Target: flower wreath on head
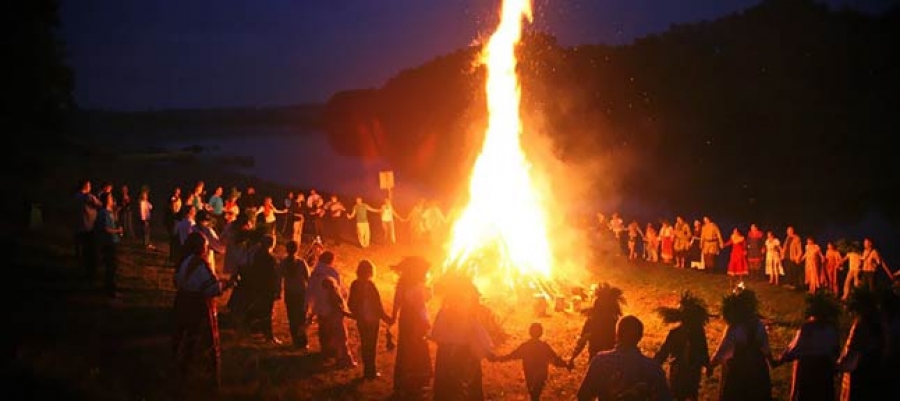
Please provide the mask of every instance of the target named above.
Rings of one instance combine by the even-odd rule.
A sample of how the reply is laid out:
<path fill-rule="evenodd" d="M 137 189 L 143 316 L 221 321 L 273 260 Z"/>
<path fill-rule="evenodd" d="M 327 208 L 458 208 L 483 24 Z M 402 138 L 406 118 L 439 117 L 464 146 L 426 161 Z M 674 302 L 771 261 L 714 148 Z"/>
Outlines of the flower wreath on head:
<path fill-rule="evenodd" d="M 678 323 L 696 323 L 702 326 L 707 324 L 711 316 L 708 311 L 706 303 L 689 291 L 683 291 L 677 307 L 661 307 L 656 310 L 666 324 Z"/>

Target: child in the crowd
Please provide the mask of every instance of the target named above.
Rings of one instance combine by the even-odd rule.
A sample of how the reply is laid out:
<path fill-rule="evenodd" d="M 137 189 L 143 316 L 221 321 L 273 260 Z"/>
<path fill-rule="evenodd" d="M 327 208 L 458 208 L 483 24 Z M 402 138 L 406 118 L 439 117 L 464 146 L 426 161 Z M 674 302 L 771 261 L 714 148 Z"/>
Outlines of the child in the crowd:
<path fill-rule="evenodd" d="M 294 346 L 303 350 L 307 349 L 308 343 L 305 318 L 306 304 L 305 300 L 309 278 L 309 268 L 305 261 L 297 256 L 299 246 L 296 241 L 292 240 L 286 243 L 287 256 L 281 261 L 280 268 L 284 291 L 284 303 L 286 308 L 290 332 Z"/>
<path fill-rule="evenodd" d="M 559 367 L 565 367 L 570 370 L 574 367 L 571 363 L 567 364 L 547 343 L 542 340 L 543 328 L 540 323 L 532 323 L 529 329 L 530 339 L 524 342 L 508 355 L 496 356 L 489 356 L 489 360 L 495 362 L 502 362 L 521 358 L 527 388 L 532 401 L 539 400 L 548 376 L 548 366 L 552 364 Z"/>
<path fill-rule="evenodd" d="M 319 329 L 328 331 L 329 335 L 325 337 L 331 340 L 326 344 L 322 344 L 323 352 L 326 355 L 333 355 L 337 357 L 337 367 L 343 369 L 356 367 L 357 364 L 349 351 L 347 333 L 344 318 L 353 316 L 346 309 L 344 300 L 337 286 L 336 282 L 333 278 L 329 277 L 322 280 L 322 287 L 326 294 L 332 309 L 335 312 L 328 315 L 319 316 Z"/>
<path fill-rule="evenodd" d="M 356 320 L 360 339 L 360 354 L 363 362 L 364 372 L 364 378 L 369 380 L 377 378 L 381 375 L 376 371 L 375 362 L 377 344 L 380 322 L 383 320 L 389 324 L 393 322 L 384 310 L 379 291 L 372 280 L 375 272 L 375 267 L 368 259 L 359 261 L 356 272 L 357 278 L 351 285 L 348 298 L 348 306 L 351 313 Z"/>

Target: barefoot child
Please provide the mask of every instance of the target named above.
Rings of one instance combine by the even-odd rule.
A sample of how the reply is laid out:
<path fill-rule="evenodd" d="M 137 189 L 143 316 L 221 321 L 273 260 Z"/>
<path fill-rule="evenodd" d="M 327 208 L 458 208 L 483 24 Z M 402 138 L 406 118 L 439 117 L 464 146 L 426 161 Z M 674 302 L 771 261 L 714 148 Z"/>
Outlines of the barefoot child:
<path fill-rule="evenodd" d="M 525 377 L 526 386 L 532 401 L 539 400 L 548 376 L 548 366 L 552 364 L 560 367 L 573 368 L 572 364 L 568 364 L 545 342 L 540 339 L 543 334 L 543 326 L 539 323 L 532 323 L 529 329 L 530 339 L 518 346 L 514 351 L 507 355 L 493 357 L 489 357 L 490 361 L 499 362 L 521 359 Z"/>
<path fill-rule="evenodd" d="M 380 376 L 375 366 L 376 349 L 380 324 L 382 320 L 391 325 L 391 320 L 384 310 L 379 292 L 372 280 L 376 267 L 368 260 L 363 259 L 359 263 L 357 269 L 357 278 L 351 285 L 348 298 L 348 306 L 352 316 L 356 319 L 360 340 L 360 353 L 363 363 L 365 379 L 371 380 Z"/>

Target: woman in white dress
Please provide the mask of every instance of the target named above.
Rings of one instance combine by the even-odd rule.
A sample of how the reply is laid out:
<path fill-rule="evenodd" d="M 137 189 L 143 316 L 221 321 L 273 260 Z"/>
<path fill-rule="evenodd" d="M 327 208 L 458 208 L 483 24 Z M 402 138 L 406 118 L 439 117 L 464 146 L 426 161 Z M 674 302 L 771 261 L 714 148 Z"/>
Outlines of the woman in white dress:
<path fill-rule="evenodd" d="M 781 261 L 781 245 L 779 240 L 772 231 L 768 231 L 765 243 L 765 258 L 766 262 L 765 267 L 765 272 L 769 279 L 769 284 L 778 285 L 780 276 L 785 275 Z"/>

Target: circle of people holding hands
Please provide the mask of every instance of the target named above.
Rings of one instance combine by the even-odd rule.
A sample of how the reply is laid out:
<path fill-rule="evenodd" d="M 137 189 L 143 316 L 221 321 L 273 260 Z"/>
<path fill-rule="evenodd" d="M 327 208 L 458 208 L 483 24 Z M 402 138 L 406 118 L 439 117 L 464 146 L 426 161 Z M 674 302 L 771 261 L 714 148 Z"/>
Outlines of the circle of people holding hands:
<path fill-rule="evenodd" d="M 175 347 L 183 378 L 202 377 L 211 392 L 218 386 L 219 346 L 214 299 L 234 286 L 228 309 L 251 331 L 264 333 L 266 340 L 281 344 L 272 334 L 272 307 L 283 291 L 294 346 L 308 351 L 307 331 L 315 324 L 321 355 L 337 369 L 351 369 L 358 366 L 349 342 L 347 323 L 355 320 L 363 380 L 379 379 L 376 347 L 383 323 L 388 347 L 394 352 L 393 397 L 399 399 L 472 400 L 483 400 L 483 362 L 521 361 L 525 386 L 531 400 L 540 400 L 552 365 L 571 370 L 584 348 L 588 349 L 588 367 L 575 396 L 580 400 L 699 400 L 701 379 L 721 367 L 719 400 L 772 400 L 771 370 L 785 363 L 794 364 L 790 399 L 847 400 L 894 399 L 899 393 L 889 379 L 900 373 L 900 299 L 897 292 L 876 293 L 860 286 L 847 303 L 854 317 L 850 333 L 842 345 L 839 326 L 840 304 L 823 290 L 806 298 L 805 320 L 779 357 L 772 354 L 765 317 L 760 315 L 758 296 L 752 290 L 739 287 L 723 298 L 721 311 L 727 326 L 716 350 L 710 356 L 705 328 L 711 316 L 703 300 L 685 291 L 676 306 L 657 309 L 664 322 L 673 326 L 653 356 L 644 355 L 639 346 L 645 328 L 639 316 L 623 315 L 623 291 L 605 283 L 597 287 L 582 330 L 569 359 L 565 360 L 542 338 L 544 330 L 539 321 L 529 326 L 529 339 L 506 353 L 496 353 L 491 333 L 492 317 L 473 282 L 465 277 L 445 276 L 434 284 L 441 289 L 441 306 L 432 321 L 427 308 L 433 289 L 429 284 L 429 263 L 421 257 L 408 257 L 391 267 L 398 275 L 391 312 L 384 310 L 380 294 L 372 279 L 376 268 L 369 260 L 360 261 L 346 297 L 342 279 L 335 265 L 337 255 L 317 245 L 307 258 L 298 257 L 296 242 L 287 242 L 288 255 L 279 262 L 271 254 L 273 238 L 263 234 L 250 267 L 238 273 L 241 281 L 218 279 L 208 260 L 207 241 L 198 233 L 190 234 L 184 258 L 175 274 L 178 292 L 174 306 L 178 324 Z M 428 342 L 437 344 L 433 362 Z M 396 344 L 390 331 L 397 325 Z M 667 376 L 662 365 L 669 364 Z"/>
<path fill-rule="evenodd" d="M 821 288 L 846 301 L 853 289 L 862 285 L 874 290 L 878 281 L 892 281 L 900 279 L 900 270 L 893 273 L 870 238 L 864 238 L 862 242 L 828 241 L 824 248 L 812 237 L 801 238 L 792 225 L 786 227 L 783 239 L 779 239 L 775 232 L 762 230 L 752 223 L 746 233 L 735 227 L 727 237 L 708 216 L 689 224 L 682 216 L 676 217 L 674 225 L 667 220 L 662 220 L 658 229 L 650 222 L 643 229 L 636 220 L 626 225 L 620 214 L 614 212 L 610 218 L 599 212 L 597 231 L 599 239 L 617 242 L 618 253 L 633 261 L 668 264 L 680 269 L 694 269 L 709 272 L 718 271 L 717 260 L 725 249 L 730 248 L 726 270 L 732 286 L 749 279 L 764 279 L 773 285 L 781 285 L 814 294 Z"/>
<path fill-rule="evenodd" d="M 787 363 L 794 365 L 790 396 L 794 400 L 851 400 L 896 399 L 900 392 L 890 379 L 900 377 L 900 297 L 896 286 L 852 285 L 842 294 L 853 321 L 848 337 L 841 342 L 836 274 L 808 262 L 812 258 L 823 265 L 848 262 L 866 281 L 867 263 L 891 274 L 867 238 L 860 256 L 827 256 L 809 238 L 804 251 L 791 227 L 784 245 L 769 246 L 774 234 L 760 235 L 754 225 L 746 238 L 736 229 L 727 241 L 708 218 L 692 231 L 680 217 L 675 225 L 654 233 L 619 224 L 615 215 L 607 224 L 629 259 L 636 259 L 638 237 L 652 245 L 644 248 L 650 261 L 657 261 L 653 243 L 657 238 L 662 259 L 684 269 L 696 263 L 710 270 L 721 248 L 734 246 L 727 273 L 741 279 L 765 260 L 765 271 L 770 272 L 769 254 L 802 266 L 807 286 L 805 320 L 780 356 L 772 356 L 765 316 L 761 316 L 757 294 L 741 282 L 722 299 L 721 314 L 727 327 L 715 351 L 710 356 L 705 327 L 712 317 L 704 301 L 689 292 L 682 293 L 678 305 L 657 308 L 662 320 L 671 326 L 663 344 L 649 357 L 638 347 L 645 331 L 640 317 L 623 314 L 624 291 L 604 282 L 595 287 L 581 333 L 568 359 L 564 359 L 543 339 L 544 329 L 538 321 L 529 326 L 529 339 L 505 354 L 497 352 L 491 330 L 497 324 L 470 278 L 450 275 L 430 280 L 430 263 L 421 257 L 406 257 L 390 268 L 398 274 L 391 311 L 385 311 L 378 287 L 372 282 L 377 267 L 366 258 L 357 262 L 356 277 L 348 287 L 336 267 L 337 255 L 326 247 L 328 228 L 317 227 L 315 239 L 304 247 L 301 240 L 306 219 L 321 212 L 301 211 L 299 204 L 320 204 L 295 196 L 279 210 L 268 196 L 257 206 L 236 206 L 240 193 L 234 190 L 227 200 L 201 202 L 202 187 L 182 201 L 179 189 L 173 193 L 167 218 L 175 285 L 173 350 L 177 363 L 180 390 L 213 393 L 221 386 L 221 359 L 217 299 L 229 292 L 228 315 L 242 332 L 260 334 L 270 343 L 283 344 L 273 333 L 273 309 L 276 301 L 285 302 L 292 346 L 309 351 L 308 331 L 315 327 L 321 356 L 336 369 L 354 369 L 362 362 L 362 379 L 378 380 L 377 343 L 383 328 L 387 347 L 394 353 L 393 389 L 395 399 L 484 400 L 482 362 L 521 361 L 526 391 L 532 400 L 541 399 L 552 365 L 570 370 L 587 347 L 588 367 L 575 396 L 580 400 L 699 400 L 701 378 L 721 368 L 719 400 L 771 400 L 771 369 Z M 115 296 L 115 252 L 103 248 L 116 245 L 128 231 L 109 187 L 95 197 L 87 180 L 79 191 L 80 211 L 75 240 L 88 268 L 96 261 L 87 248 L 96 243 L 107 263 L 107 289 Z M 389 201 L 374 209 L 357 198 L 354 208 L 332 216 L 356 220 L 359 246 L 369 245 L 359 214 L 378 213 L 383 224 L 400 218 Z M 139 208 L 147 249 L 154 249 L 149 236 L 150 209 L 146 188 L 141 191 Z M 277 213 L 294 217 L 284 225 L 286 257 L 275 257 Z M 359 352 L 351 350 L 347 321 L 356 322 Z M 427 305 L 435 293 L 441 296 L 441 306 L 432 321 Z M 382 227 L 387 243 L 397 241 L 392 227 Z M 759 259 L 748 238 L 759 236 Z M 325 213 L 335 213 L 339 208 L 321 201 Z M 223 274 L 217 273 L 217 255 L 223 255 Z M 772 266 L 773 276 L 782 276 L 783 265 Z M 700 257 L 695 261 L 690 253 L 697 241 Z M 437 344 L 433 362 L 428 342 Z"/>

